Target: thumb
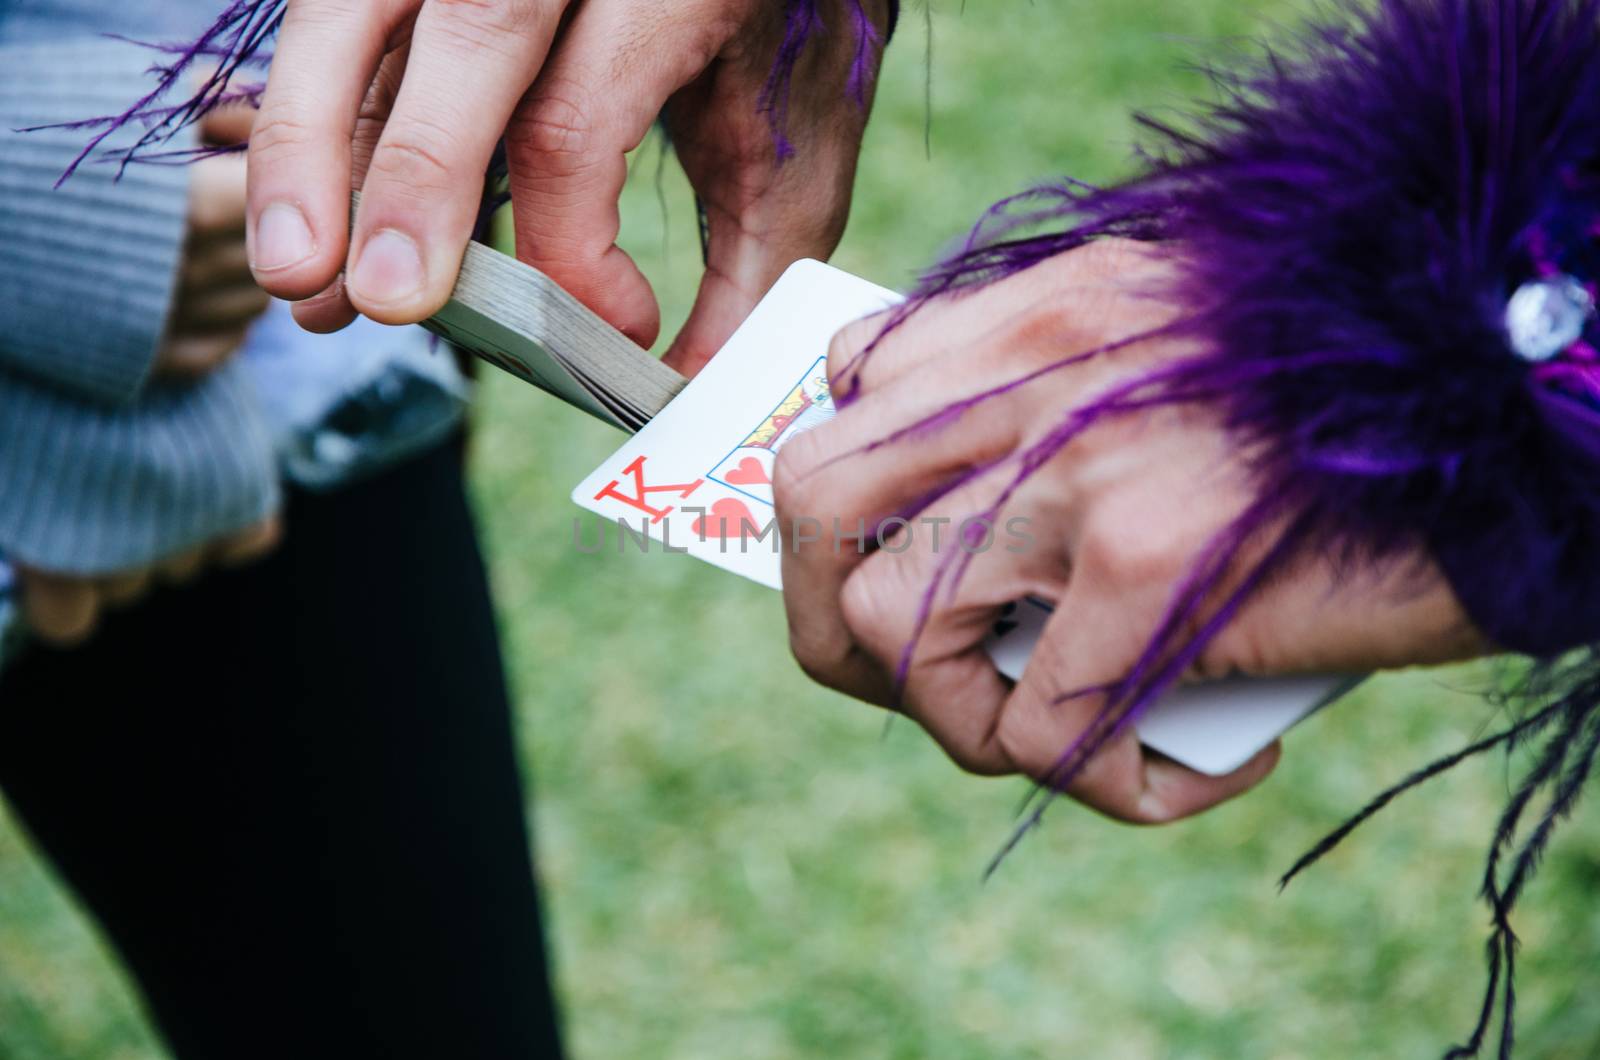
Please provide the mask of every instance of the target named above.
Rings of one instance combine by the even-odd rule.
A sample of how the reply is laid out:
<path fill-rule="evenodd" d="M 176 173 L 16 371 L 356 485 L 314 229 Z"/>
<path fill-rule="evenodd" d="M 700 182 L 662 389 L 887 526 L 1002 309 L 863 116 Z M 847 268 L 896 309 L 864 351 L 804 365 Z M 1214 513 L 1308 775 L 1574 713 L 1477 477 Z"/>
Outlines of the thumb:
<path fill-rule="evenodd" d="M 685 170 L 697 191 L 704 242 L 705 271 L 690 315 L 663 358 L 667 364 L 690 378 L 704 367 L 793 262 L 805 258 L 827 259 L 838 245 L 847 218 L 855 167 L 855 151 L 837 143 L 813 144 L 809 153 L 778 162 L 772 150 L 744 154 L 741 160 L 731 160 L 722 153 L 705 150 L 691 137 L 674 140 Z M 772 132 L 759 122 L 752 135 L 769 138 Z"/>
<path fill-rule="evenodd" d="M 198 126 L 202 144 L 213 147 L 233 147 L 248 143 L 257 112 L 253 106 L 240 102 L 219 107 L 207 113 Z"/>
<path fill-rule="evenodd" d="M 792 262 L 804 258 L 827 259 L 843 235 L 874 85 L 871 74 L 880 58 L 883 24 L 868 22 L 865 7 L 857 3 L 855 32 L 822 32 L 784 75 L 780 56 L 792 28 L 775 19 L 752 29 L 753 35 L 713 75 L 697 79 L 675 94 L 663 115 L 676 152 L 701 205 L 706 271 L 691 316 L 663 359 L 690 377 L 704 366 Z M 779 76 L 782 101 L 774 109 L 769 96 Z"/>

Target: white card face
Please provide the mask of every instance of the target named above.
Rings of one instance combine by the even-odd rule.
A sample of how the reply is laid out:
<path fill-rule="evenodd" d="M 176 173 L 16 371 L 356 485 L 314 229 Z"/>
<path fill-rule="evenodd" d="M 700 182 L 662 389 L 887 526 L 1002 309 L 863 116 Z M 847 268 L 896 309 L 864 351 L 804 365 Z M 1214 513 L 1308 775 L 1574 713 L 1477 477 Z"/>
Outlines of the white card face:
<path fill-rule="evenodd" d="M 629 530 L 775 589 L 781 588 L 781 556 L 770 481 L 776 454 L 794 436 L 827 421 L 835 412 L 826 374 L 826 353 L 832 337 L 843 326 L 897 304 L 899 295 L 819 262 L 802 260 L 791 267 L 707 367 L 664 410 L 573 490 L 573 501 L 611 521 L 623 520 Z M 1189 767 L 1212 775 L 1230 773 L 1298 721 L 1351 686 L 1354 680 L 1336 675 L 1298 678 L 1234 680 L 1176 690 L 1154 706 L 1137 725 L 1142 743 Z M 986 646 L 1003 675 L 1019 679 L 1050 613 L 1048 605 L 1025 599 L 998 623 Z"/>
<path fill-rule="evenodd" d="M 773 588 L 780 588 L 781 557 L 774 514 L 771 478 L 777 452 L 794 437 L 827 421 L 835 412 L 826 374 L 826 353 L 834 333 L 856 320 L 895 305 L 899 295 L 819 262 L 807 260 L 792 265 L 707 367 L 657 416 L 578 486 L 571 496 L 577 504 L 663 543 Z"/>

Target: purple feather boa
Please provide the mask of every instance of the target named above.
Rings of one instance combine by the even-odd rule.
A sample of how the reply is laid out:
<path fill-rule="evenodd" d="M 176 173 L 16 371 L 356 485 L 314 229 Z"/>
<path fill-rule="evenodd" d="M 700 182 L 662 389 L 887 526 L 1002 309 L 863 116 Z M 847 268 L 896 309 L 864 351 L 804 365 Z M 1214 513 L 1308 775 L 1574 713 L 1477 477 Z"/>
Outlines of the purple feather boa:
<path fill-rule="evenodd" d="M 1527 281 L 1574 274 L 1593 297 L 1600 268 L 1600 0 L 1382 0 L 1341 22 L 1315 25 L 1244 73 L 1215 75 L 1222 97 L 1189 129 L 1145 119 L 1158 144 L 1138 179 L 1102 190 L 1070 181 L 1029 191 L 992 207 L 955 255 L 928 272 L 883 334 L 932 301 L 1013 275 L 1100 237 L 1129 237 L 1170 247 L 1178 278 L 1163 295 L 1185 311 L 1160 333 L 1196 338 L 1204 351 L 1067 410 L 1045 438 L 1007 459 L 1012 483 L 986 514 L 993 519 L 1019 486 L 1081 433 L 1111 418 L 1184 403 L 1214 407 L 1244 452 L 1254 453 L 1255 503 L 1202 550 L 1134 667 L 1102 692 L 1107 702 L 1038 790 L 1003 857 L 1099 749 L 1131 725 L 1180 675 L 1262 584 L 1296 560 L 1317 552 L 1352 567 L 1425 549 L 1438 561 L 1470 616 L 1497 645 L 1535 657 L 1512 697 L 1526 711 L 1516 724 L 1405 779 L 1315 848 L 1283 878 L 1289 880 L 1398 794 L 1480 751 L 1543 741 L 1495 830 L 1481 889 L 1492 913 L 1488 983 L 1475 1030 L 1450 1056 L 1477 1055 L 1499 1010 L 1501 1057 L 1510 1056 L 1514 1032 L 1512 911 L 1558 823 L 1575 806 L 1600 743 L 1600 510 L 1600 337 L 1591 311 L 1582 336 L 1541 365 L 1517 356 L 1507 330 L 1508 300 Z M 873 447 L 942 427 L 989 399 L 1107 349 L 1077 355 L 948 407 Z M 918 627 L 965 572 L 965 559 L 952 552 L 923 596 Z M 984 466 L 943 487 L 940 496 L 993 468 Z M 1543 798 L 1543 814 L 1525 829 L 1530 805 Z M 1260 557 L 1241 574 L 1233 568 L 1246 553 Z M 902 656 L 902 679 L 917 641 Z"/>

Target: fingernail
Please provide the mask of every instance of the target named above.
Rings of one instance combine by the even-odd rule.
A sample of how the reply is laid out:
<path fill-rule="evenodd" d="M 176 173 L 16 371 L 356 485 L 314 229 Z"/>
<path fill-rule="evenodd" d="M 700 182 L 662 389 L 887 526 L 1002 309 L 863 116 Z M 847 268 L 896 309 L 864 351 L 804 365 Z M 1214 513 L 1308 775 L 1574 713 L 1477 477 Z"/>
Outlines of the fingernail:
<path fill-rule="evenodd" d="M 418 293 L 425 284 L 424 268 L 417 245 L 409 236 L 392 229 L 383 229 L 371 236 L 364 245 L 353 271 L 347 279 L 347 288 L 361 298 L 378 303 L 391 303 L 404 300 Z"/>
<path fill-rule="evenodd" d="M 266 207 L 258 217 L 255 232 L 252 267 L 258 272 L 271 272 L 291 267 L 311 257 L 316 249 L 314 237 L 301 210 L 291 203 L 275 203 Z"/>

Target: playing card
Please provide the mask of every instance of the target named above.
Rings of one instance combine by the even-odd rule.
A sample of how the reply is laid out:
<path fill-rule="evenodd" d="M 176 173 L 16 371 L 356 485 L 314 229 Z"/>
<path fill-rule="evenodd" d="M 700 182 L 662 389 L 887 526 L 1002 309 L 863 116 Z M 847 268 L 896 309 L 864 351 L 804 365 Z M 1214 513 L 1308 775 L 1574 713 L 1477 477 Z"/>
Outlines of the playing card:
<path fill-rule="evenodd" d="M 666 548 L 683 551 L 773 588 L 780 588 L 781 559 L 770 481 L 777 452 L 794 437 L 830 419 L 835 411 L 826 373 L 826 352 L 833 335 L 845 325 L 896 304 L 897 294 L 816 261 L 804 260 L 791 266 L 719 353 L 680 395 L 575 489 L 573 501 L 609 520 L 620 520 L 619 535 L 648 536 Z"/>
<path fill-rule="evenodd" d="M 622 526 L 623 541 L 651 539 L 663 548 L 687 553 L 775 589 L 780 588 L 781 555 L 771 482 L 776 453 L 794 437 L 827 421 L 835 410 L 827 379 L 826 352 L 833 335 L 847 324 L 896 304 L 899 295 L 818 262 L 802 260 L 791 267 L 712 361 L 677 397 L 572 492 L 574 502 Z M 1321 676 L 1279 679 L 1240 679 L 1174 690 L 1137 723 L 1141 742 L 1198 771 L 1219 775 L 1238 767 L 1296 722 L 1352 685 L 1349 678 Z M 1001 619 L 986 645 L 999 670 L 1014 681 L 1020 677 L 1049 613 L 1048 605 L 1026 599 Z"/>

